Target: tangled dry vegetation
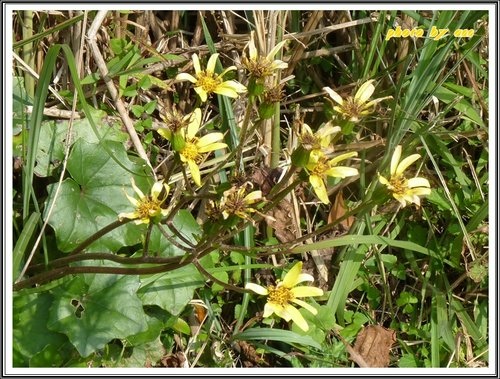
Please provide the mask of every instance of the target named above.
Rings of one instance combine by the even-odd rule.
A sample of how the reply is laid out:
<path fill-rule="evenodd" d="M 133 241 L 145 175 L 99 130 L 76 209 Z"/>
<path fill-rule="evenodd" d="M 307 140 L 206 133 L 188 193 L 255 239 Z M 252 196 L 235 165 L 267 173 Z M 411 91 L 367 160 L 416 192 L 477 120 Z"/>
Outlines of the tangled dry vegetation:
<path fill-rule="evenodd" d="M 14 88 L 14 366 L 97 367 L 483 367 L 488 365 L 488 17 L 486 11 L 355 11 L 339 10 L 209 11 L 20 11 L 13 14 Z M 385 38 L 396 27 L 428 33 L 434 27 L 451 30 L 446 38 Z M 461 38 L 452 35 L 457 29 L 475 32 Z"/>

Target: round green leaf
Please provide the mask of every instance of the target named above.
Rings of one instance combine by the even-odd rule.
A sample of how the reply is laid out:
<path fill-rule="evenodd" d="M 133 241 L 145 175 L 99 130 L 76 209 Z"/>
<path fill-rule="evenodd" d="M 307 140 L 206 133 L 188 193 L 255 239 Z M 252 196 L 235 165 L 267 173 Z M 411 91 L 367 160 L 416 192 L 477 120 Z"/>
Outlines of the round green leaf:
<path fill-rule="evenodd" d="M 75 277 L 65 286 L 58 287 L 55 291 L 56 298 L 50 310 L 48 326 L 51 330 L 66 334 L 81 356 L 86 357 L 98 349 L 103 348 L 106 343 L 115 338 L 125 338 L 143 331 L 147 329 L 146 315 L 143 310 L 142 303 L 136 295 L 139 284 L 138 276 L 92 275 L 86 278 L 82 276 Z"/>

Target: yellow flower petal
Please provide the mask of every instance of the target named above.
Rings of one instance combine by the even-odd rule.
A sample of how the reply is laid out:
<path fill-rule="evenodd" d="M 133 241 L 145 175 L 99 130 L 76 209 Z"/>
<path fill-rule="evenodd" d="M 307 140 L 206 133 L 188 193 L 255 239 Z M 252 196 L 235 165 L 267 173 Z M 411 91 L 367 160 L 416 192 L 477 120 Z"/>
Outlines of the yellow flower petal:
<path fill-rule="evenodd" d="M 198 74 L 202 71 L 201 68 L 200 61 L 198 56 L 195 52 L 192 56 L 193 65 L 195 69 L 195 73 Z"/>
<path fill-rule="evenodd" d="M 282 70 L 288 67 L 288 63 L 285 62 L 280 60 L 274 60 L 271 65 L 271 70 Z"/>
<path fill-rule="evenodd" d="M 217 60 L 217 59 L 219 55 L 218 53 L 214 53 L 216 54 L 212 54 L 207 64 L 206 72 L 209 73 L 214 73 Z"/>
<path fill-rule="evenodd" d="M 292 302 L 304 308 L 314 315 L 315 315 L 318 313 L 316 308 L 315 308 L 311 305 L 303 301 L 298 299 L 293 299 Z"/>
<path fill-rule="evenodd" d="M 390 184 L 388 180 L 384 177 L 379 174 L 378 173 L 378 178 L 380 183 L 384 185 L 389 186 Z"/>
<path fill-rule="evenodd" d="M 357 152 L 348 152 L 339 155 L 330 160 L 329 163 L 330 165 L 334 165 L 341 161 L 357 156 Z"/>
<path fill-rule="evenodd" d="M 306 281 L 314 281 L 314 279 L 312 275 L 305 273 L 301 273 L 298 278 L 297 283 L 302 283 Z"/>
<path fill-rule="evenodd" d="M 342 178 L 358 175 L 359 171 L 355 168 L 343 166 L 335 166 L 325 171 L 325 175 L 333 177 Z"/>
<path fill-rule="evenodd" d="M 268 295 L 268 290 L 264 287 L 254 283 L 250 283 L 250 282 L 245 285 L 245 289 L 251 290 L 252 291 L 260 295 Z"/>
<path fill-rule="evenodd" d="M 406 205 L 406 197 L 404 195 L 400 195 L 395 193 L 394 192 L 393 197 L 401 203 L 402 207 L 405 207 Z M 411 202 L 412 199 L 410 198 L 409 202 Z"/>
<path fill-rule="evenodd" d="M 140 216 L 139 215 L 138 213 L 134 211 L 135 212 L 121 213 L 118 216 L 118 217 L 120 221 L 126 218 L 127 219 L 136 219 Z"/>
<path fill-rule="evenodd" d="M 299 261 L 291 268 L 285 276 L 283 280 L 282 285 L 287 288 L 291 288 L 295 286 L 297 284 L 302 268 L 303 262 Z"/>
<path fill-rule="evenodd" d="M 234 71 L 238 69 L 237 68 L 236 66 L 229 66 L 220 73 L 219 76 L 221 79 L 224 75 L 225 76 L 226 73 L 230 71 Z"/>
<path fill-rule="evenodd" d="M 233 98 L 237 98 L 239 93 L 245 93 L 247 90 L 245 86 L 238 82 L 233 80 L 229 80 L 224 82 L 217 86 L 214 92 L 221 95 L 227 96 Z"/>
<path fill-rule="evenodd" d="M 197 93 L 200 98 L 201 102 L 206 102 L 208 97 L 208 93 L 201 87 L 194 87 L 195 92 Z"/>
<path fill-rule="evenodd" d="M 264 307 L 263 317 L 266 318 L 270 316 L 274 313 L 280 317 L 282 317 L 283 311 L 283 307 L 277 304 L 269 302 L 267 302 Z M 284 320 L 290 321 L 290 318 Z"/>
<path fill-rule="evenodd" d="M 288 314 L 289 314 L 292 321 L 301 329 L 306 332 L 310 329 L 306 321 L 300 312 L 294 307 L 290 305 L 287 305 L 284 311 Z"/>
<path fill-rule="evenodd" d="M 214 93 L 232 98 L 238 98 L 239 95 L 238 94 L 232 87 L 228 86 L 223 86 L 222 84 L 218 86 L 215 88 Z"/>
<path fill-rule="evenodd" d="M 204 153 L 214 151 L 228 147 L 227 146 L 227 144 L 223 143 L 219 142 L 221 143 L 212 143 L 208 145 L 203 146 L 199 146 L 198 151 L 200 153 Z"/>
<path fill-rule="evenodd" d="M 164 187 L 163 181 L 159 181 L 154 183 L 151 189 L 151 198 L 154 200 L 158 200 L 158 198 L 163 188 L 166 188 L 168 195 L 168 187 L 166 186 Z"/>
<path fill-rule="evenodd" d="M 260 191 L 254 191 L 248 194 L 244 197 L 244 202 L 247 204 L 252 204 L 262 199 L 262 191 L 258 190 Z"/>
<path fill-rule="evenodd" d="M 408 186 L 409 188 L 424 187 L 430 188 L 430 184 L 428 180 L 424 178 L 418 177 L 414 177 L 416 178 L 410 178 L 408 181 Z"/>
<path fill-rule="evenodd" d="M 250 39 L 247 45 L 249 53 L 249 59 L 255 61 L 258 57 L 258 53 L 255 44 L 254 40 L 254 36 L 255 32 L 251 30 L 251 34 Z"/>
<path fill-rule="evenodd" d="M 176 78 L 177 81 L 188 81 L 194 84 L 197 82 L 197 79 L 193 76 L 191 74 L 185 73 L 181 73 L 177 75 Z"/>
<path fill-rule="evenodd" d="M 132 177 L 131 182 L 132 186 L 134 190 L 139 197 L 141 199 L 145 197 L 145 196 L 141 190 L 136 186 L 135 181 Z"/>
<path fill-rule="evenodd" d="M 136 207 L 141 203 L 138 200 L 131 196 L 126 193 L 125 194 L 130 203 L 135 207 Z"/>
<path fill-rule="evenodd" d="M 374 106 L 378 103 L 384 100 L 390 99 L 394 98 L 391 96 L 385 96 L 387 97 L 378 98 L 373 100 L 369 102 L 364 105 L 364 108 L 368 109 L 373 107 Z M 372 113 L 370 112 L 366 112 L 367 113 Z M 364 112 L 362 112 L 362 113 L 366 113 Z"/>
<path fill-rule="evenodd" d="M 399 163 L 401 156 L 402 151 L 402 147 L 401 145 L 397 145 L 395 149 L 391 159 L 390 169 L 390 173 L 391 177 L 395 175 L 398 168 Z"/>
<path fill-rule="evenodd" d="M 329 204 L 330 202 L 323 179 L 316 175 L 309 175 L 309 180 L 314 190 L 314 191 L 321 202 L 325 204 Z"/>
<path fill-rule="evenodd" d="M 190 117 L 190 121 L 187 127 L 186 137 L 190 140 L 194 138 L 200 128 L 202 116 L 200 108 L 196 108 L 191 114 Z"/>
<path fill-rule="evenodd" d="M 322 296 L 323 294 L 323 290 L 319 288 L 311 286 L 297 286 L 291 289 L 292 294 L 296 297 L 307 297 Z"/>
<path fill-rule="evenodd" d="M 365 103 L 372 95 L 375 90 L 375 86 L 372 84 L 375 80 L 369 80 L 362 85 L 355 94 L 354 99 L 356 103 L 361 104 Z"/>
<path fill-rule="evenodd" d="M 212 144 L 222 141 L 224 137 L 223 133 L 217 132 L 213 132 L 208 134 L 207 134 L 199 139 L 196 144 L 199 148 L 211 145 Z"/>
<path fill-rule="evenodd" d="M 272 61 L 275 56 L 282 47 L 286 44 L 286 40 L 284 40 L 276 44 L 266 57 L 270 61 Z"/>
<path fill-rule="evenodd" d="M 420 156 L 419 154 L 414 154 L 412 155 L 411 155 L 402 160 L 398 165 L 395 174 L 396 176 L 401 174 L 412 164 L 421 157 Z"/>
<path fill-rule="evenodd" d="M 330 88 L 328 87 L 323 87 L 323 90 L 327 92 L 327 93 L 333 101 L 334 100 L 337 104 L 342 105 L 343 105 L 343 100 L 341 96 L 336 92 Z M 334 108 L 335 110 L 335 107 Z"/>
<path fill-rule="evenodd" d="M 187 161 L 190 171 L 193 180 L 197 186 L 201 186 L 201 177 L 199 168 L 197 164 L 193 160 L 189 159 Z"/>
<path fill-rule="evenodd" d="M 408 194 L 409 193 L 414 196 L 417 196 L 430 195 L 431 191 L 431 189 L 430 188 L 420 187 L 418 188 L 413 188 L 408 190 Z"/>

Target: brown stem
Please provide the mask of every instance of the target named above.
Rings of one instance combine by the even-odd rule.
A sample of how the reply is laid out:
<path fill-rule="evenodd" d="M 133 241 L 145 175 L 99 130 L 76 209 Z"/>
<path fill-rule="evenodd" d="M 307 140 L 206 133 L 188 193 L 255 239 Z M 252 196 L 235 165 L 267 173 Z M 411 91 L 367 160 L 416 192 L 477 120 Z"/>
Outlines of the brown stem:
<path fill-rule="evenodd" d="M 224 282 L 218 279 L 212 275 L 199 263 L 197 259 L 196 259 L 192 262 L 199 271 L 210 280 L 220 285 L 226 289 L 241 293 L 251 293 L 251 291 L 238 287 L 232 285 Z"/>
<path fill-rule="evenodd" d="M 122 220 L 118 220 L 113 222 L 97 232 L 88 238 L 79 245 L 73 250 L 69 254 L 70 256 L 82 253 L 84 249 L 101 237 L 120 226 L 125 224 L 131 221 L 130 219 L 126 219 Z"/>

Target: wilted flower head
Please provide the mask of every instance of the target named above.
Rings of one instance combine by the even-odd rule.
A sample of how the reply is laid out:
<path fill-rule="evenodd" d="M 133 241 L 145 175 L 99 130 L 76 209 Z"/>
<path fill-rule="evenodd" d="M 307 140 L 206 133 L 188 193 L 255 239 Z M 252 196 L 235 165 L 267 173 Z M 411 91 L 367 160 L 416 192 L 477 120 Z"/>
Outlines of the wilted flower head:
<path fill-rule="evenodd" d="M 320 150 L 327 148 L 330 144 L 334 135 L 340 132 L 341 128 L 338 126 L 334 126 L 328 123 L 319 129 L 314 133 L 309 126 L 305 123 L 301 125 L 302 129 L 299 136 L 300 143 L 303 145 L 306 150 Z"/>
<path fill-rule="evenodd" d="M 172 109 L 163 114 L 162 117 L 166 127 L 161 127 L 157 130 L 159 134 L 167 140 L 171 141 L 173 134 L 177 133 L 183 129 L 188 127 L 191 122 L 196 121 L 193 117 L 193 113 L 187 114 L 180 113 L 176 108 L 172 108 Z"/>
<path fill-rule="evenodd" d="M 231 215 L 235 215 L 243 219 L 248 219 L 250 213 L 256 212 L 252 205 L 262 200 L 262 192 L 259 190 L 250 192 L 251 188 L 251 183 L 247 183 L 239 187 L 235 186 L 224 192 L 219 205 L 219 209 L 225 219 L 229 218 Z"/>
<path fill-rule="evenodd" d="M 343 166 L 336 166 L 340 161 L 357 156 L 357 152 L 350 152 L 339 155 L 329 160 L 324 154 L 318 151 L 312 151 L 309 158 L 309 162 L 306 164 L 306 168 L 309 172 L 309 181 L 320 201 L 325 204 L 330 203 L 327 192 L 325 182 L 328 176 L 333 177 L 343 178 L 357 175 L 359 171 L 355 168 Z"/>
<path fill-rule="evenodd" d="M 248 51 L 248 57 L 245 55 L 242 60 L 242 63 L 249 72 L 251 77 L 259 80 L 272 75 L 277 70 L 287 68 L 288 64 L 280 60 L 274 60 L 275 56 L 287 41 L 282 41 L 275 45 L 265 57 L 258 54 L 254 39 L 255 31 L 251 32 L 250 40 L 247 45 Z"/>
<path fill-rule="evenodd" d="M 362 85 L 357 91 L 353 98 L 350 96 L 344 99 L 335 91 L 328 87 L 323 88 L 334 102 L 337 104 L 333 108 L 342 117 L 353 122 L 358 122 L 363 117 L 373 113 L 374 107 L 376 104 L 386 99 L 392 98 L 392 96 L 383 97 L 370 101 L 367 100 L 371 97 L 375 90 L 375 86 L 373 84 L 374 80 L 369 80 Z"/>
<path fill-rule="evenodd" d="M 154 183 L 151 189 L 150 195 L 146 195 L 137 187 L 133 178 L 131 180 L 132 186 L 139 198 L 139 199 L 129 196 L 126 192 L 125 194 L 128 199 L 135 208 L 134 212 L 126 213 L 120 213 L 117 217 L 121 220 L 125 218 L 133 220 L 137 224 L 149 224 L 150 221 L 157 222 L 161 217 L 167 215 L 168 210 L 163 208 L 162 206 L 169 194 L 169 188 L 167 184 L 163 183 L 163 180 Z"/>
<path fill-rule="evenodd" d="M 247 283 L 245 288 L 261 295 L 267 296 L 267 301 L 264 308 L 263 318 L 270 317 L 273 313 L 286 321 L 292 320 L 304 331 L 309 331 L 309 326 L 304 318 L 297 308 L 292 303 L 303 307 L 314 315 L 318 312 L 313 306 L 298 298 L 319 296 L 323 296 L 323 290 L 319 288 L 311 286 L 298 286 L 298 284 L 307 281 L 312 281 L 315 279 L 310 275 L 302 272 L 302 262 L 297 262 L 285 276 L 283 281 L 278 281 L 276 286 L 268 286 L 267 288 L 254 283 Z"/>
<path fill-rule="evenodd" d="M 216 74 L 215 71 L 216 62 L 219 54 L 213 54 L 209 59 L 205 70 L 201 69 L 199 58 L 195 52 L 192 57 L 193 64 L 195 69 L 195 77 L 187 73 L 181 73 L 176 76 L 176 80 L 181 81 L 189 81 L 194 84 L 194 89 L 200 97 L 201 101 L 205 102 L 210 94 L 215 93 L 233 98 L 237 98 L 239 93 L 244 93 L 247 91 L 245 86 L 234 80 L 230 80 L 224 81 L 223 78 L 226 73 L 237 69 L 234 65 L 227 68 L 220 74 Z"/>
<path fill-rule="evenodd" d="M 426 178 L 417 177 L 406 179 L 404 172 L 410 165 L 420 158 L 420 154 L 413 154 L 400 161 L 403 147 L 399 144 L 395 150 L 392 157 L 390 167 L 390 177 L 387 179 L 379 174 L 379 182 L 386 186 L 396 200 L 398 200 L 404 208 L 409 203 L 413 203 L 420 207 L 420 200 L 419 196 L 428 195 L 431 193 L 430 184 Z"/>
<path fill-rule="evenodd" d="M 216 150 L 227 147 L 225 143 L 219 141 L 223 141 L 223 134 L 219 132 L 213 132 L 200 137 L 196 137 L 201 125 L 201 110 L 197 107 L 193 112 L 188 126 L 177 135 L 181 140 L 176 142 L 176 150 L 178 151 L 181 161 L 187 164 L 190 170 L 194 182 L 199 186 L 201 186 L 201 178 L 199 165 L 207 153 Z"/>

